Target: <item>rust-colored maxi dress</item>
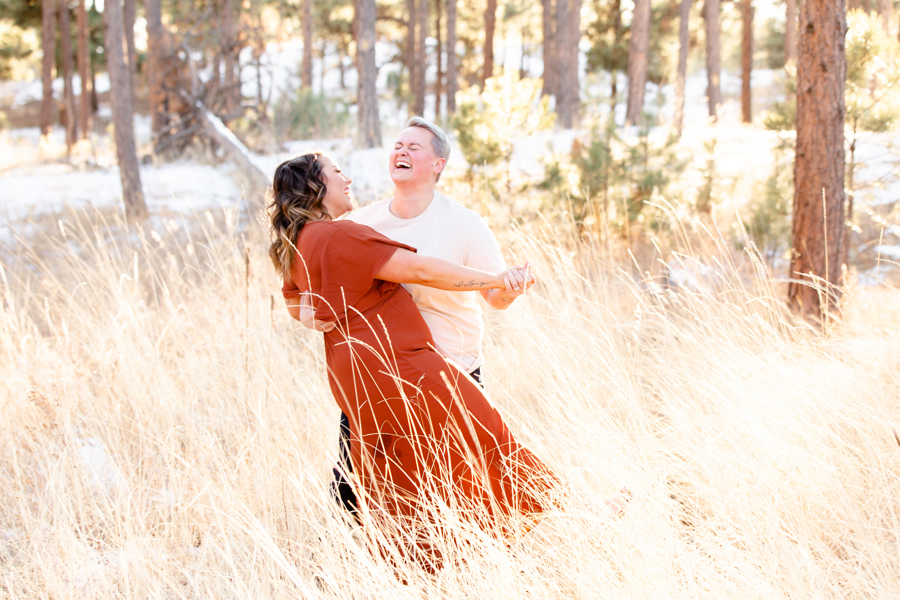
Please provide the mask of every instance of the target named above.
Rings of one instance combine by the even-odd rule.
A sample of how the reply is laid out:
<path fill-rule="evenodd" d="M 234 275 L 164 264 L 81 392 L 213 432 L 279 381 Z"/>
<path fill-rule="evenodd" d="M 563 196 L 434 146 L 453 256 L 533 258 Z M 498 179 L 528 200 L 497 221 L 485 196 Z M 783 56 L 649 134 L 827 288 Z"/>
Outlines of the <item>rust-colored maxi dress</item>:
<path fill-rule="evenodd" d="M 415 249 L 389 239 L 366 226 L 348 221 L 307 222 L 298 238 L 295 262 L 282 291 L 287 299 L 308 290 L 313 294 L 316 320 L 334 322 L 338 326 L 324 336 L 330 386 L 336 402 L 351 421 L 350 452 L 362 514 L 393 522 L 405 529 L 433 521 L 425 508 L 443 504 L 496 533 L 520 528 L 509 517 L 526 517 L 526 524 L 549 505 L 547 492 L 557 480 L 543 463 L 518 443 L 477 384 L 433 350 L 433 337 L 409 293 L 398 284 L 375 279 L 375 275 L 398 248 Z"/>

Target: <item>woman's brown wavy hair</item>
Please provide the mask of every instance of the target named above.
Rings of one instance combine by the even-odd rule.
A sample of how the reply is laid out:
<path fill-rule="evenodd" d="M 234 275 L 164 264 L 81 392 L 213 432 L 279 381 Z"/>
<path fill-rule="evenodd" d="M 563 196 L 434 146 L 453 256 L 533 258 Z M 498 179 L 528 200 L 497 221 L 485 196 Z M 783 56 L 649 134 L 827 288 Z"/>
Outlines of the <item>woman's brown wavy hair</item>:
<path fill-rule="evenodd" d="M 296 250 L 295 246 L 299 233 L 307 222 L 331 219 L 321 204 L 326 192 L 325 178 L 322 173 L 322 166 L 318 158 L 322 156 L 322 152 L 311 152 L 284 162 L 276 169 L 273 181 L 271 203 L 266 207 L 270 220 L 270 229 L 272 241 L 269 251 L 270 257 L 277 271 L 284 277 L 288 277 L 294 261 Z"/>

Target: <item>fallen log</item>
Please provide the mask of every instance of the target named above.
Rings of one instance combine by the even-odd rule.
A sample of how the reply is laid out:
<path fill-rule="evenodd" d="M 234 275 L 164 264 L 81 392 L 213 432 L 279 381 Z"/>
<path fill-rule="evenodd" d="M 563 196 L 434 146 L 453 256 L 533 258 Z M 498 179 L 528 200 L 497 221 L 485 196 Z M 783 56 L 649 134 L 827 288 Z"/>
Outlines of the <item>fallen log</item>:
<path fill-rule="evenodd" d="M 258 209 L 264 206 L 270 179 L 252 160 L 249 150 L 219 118 L 205 107 L 201 102 L 197 101 L 195 107 L 196 118 L 202 123 L 204 133 L 224 150 L 226 154 L 236 165 L 246 181 L 247 187 L 243 190 L 251 209 Z"/>

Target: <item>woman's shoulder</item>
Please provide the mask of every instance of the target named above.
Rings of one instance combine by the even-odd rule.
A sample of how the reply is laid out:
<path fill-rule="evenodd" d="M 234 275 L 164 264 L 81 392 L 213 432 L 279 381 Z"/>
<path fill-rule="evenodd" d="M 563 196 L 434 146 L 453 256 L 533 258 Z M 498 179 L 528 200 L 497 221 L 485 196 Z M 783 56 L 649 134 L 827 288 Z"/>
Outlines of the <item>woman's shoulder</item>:
<path fill-rule="evenodd" d="M 347 220 L 334 220 L 330 221 L 316 221 L 307 223 L 302 229 L 308 233 L 304 237 L 313 242 L 322 242 L 333 239 L 338 242 L 357 241 L 369 241 L 382 240 L 383 236 L 370 227 Z"/>

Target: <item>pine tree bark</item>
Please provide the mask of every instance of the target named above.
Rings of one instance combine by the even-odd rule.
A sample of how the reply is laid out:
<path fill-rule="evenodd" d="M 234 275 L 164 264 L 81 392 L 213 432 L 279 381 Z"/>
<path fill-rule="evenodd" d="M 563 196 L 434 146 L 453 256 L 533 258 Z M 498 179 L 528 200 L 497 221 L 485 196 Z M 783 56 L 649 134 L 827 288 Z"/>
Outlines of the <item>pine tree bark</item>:
<path fill-rule="evenodd" d="M 642 120 L 644 94 L 647 76 L 649 60 L 649 40 L 651 20 L 651 7 L 650 0 L 635 0 L 635 4 L 631 29 L 631 38 L 629 47 L 628 70 L 628 93 L 626 115 L 626 123 L 630 125 L 639 125 Z"/>
<path fill-rule="evenodd" d="M 42 1 L 42 49 L 43 53 L 42 64 L 42 97 L 40 117 L 40 128 L 43 135 L 49 134 L 52 128 L 54 119 L 53 76 L 53 71 L 56 60 L 56 42 L 55 38 L 57 15 L 57 4 L 52 1 Z"/>
<path fill-rule="evenodd" d="M 234 0 L 223 0 L 222 27 L 224 46 L 224 76 L 223 80 L 224 94 L 224 114 L 233 114 L 241 104 L 241 86 L 238 71 L 240 50 L 238 40 L 238 30 L 236 24 L 236 4 Z M 258 86 L 257 94 L 258 106 L 262 104 L 261 98 L 262 88 Z M 260 74 L 259 56 L 257 52 L 257 74 Z"/>
<path fill-rule="evenodd" d="M 622 33 L 622 19 L 621 0 L 613 0 L 612 9 L 613 33 L 613 45 L 617 47 Z M 610 73 L 611 78 L 610 93 L 610 109 L 613 122 L 615 119 L 615 113 L 618 102 L 618 69 L 613 69 Z"/>
<path fill-rule="evenodd" d="M 428 29 L 429 5 L 429 0 L 418 0 L 417 4 L 416 14 L 418 22 L 416 29 L 416 43 L 415 62 L 417 67 L 415 71 L 414 94 L 414 100 L 413 111 L 415 115 L 424 116 L 426 87 L 427 57 L 426 41 Z"/>
<path fill-rule="evenodd" d="M 844 0 L 800 0 L 797 79 L 796 149 L 794 171 L 795 192 L 793 203 L 791 277 L 793 281 L 788 286 L 788 300 L 790 305 L 804 314 L 818 318 L 827 307 L 836 303 L 839 296 L 844 220 L 844 138 L 846 58 L 845 52 L 846 18 Z M 821 290 L 827 299 L 826 306 L 821 305 L 818 284 L 825 284 L 828 289 Z"/>
<path fill-rule="evenodd" d="M 313 21 L 312 8 L 313 0 L 303 0 L 302 16 L 303 54 L 301 71 L 302 85 L 306 90 L 312 90 L 313 60 Z"/>
<path fill-rule="evenodd" d="M 721 103 L 721 94 L 720 79 L 721 71 L 720 48 L 720 0 L 706 0 L 705 17 L 706 23 L 707 45 L 708 100 L 710 121 L 717 122 L 717 114 L 718 108 Z"/>
<path fill-rule="evenodd" d="M 77 58 L 78 70 L 81 82 L 81 87 L 79 107 L 79 129 L 82 139 L 89 139 L 90 125 L 90 60 L 88 40 L 89 35 L 85 0 L 79 0 L 76 14 L 77 32 Z"/>
<path fill-rule="evenodd" d="M 358 105 L 358 120 L 357 143 L 361 148 L 373 148 L 382 146 L 381 129 L 378 107 L 376 85 L 377 72 L 375 60 L 375 33 L 376 11 L 375 0 L 355 0 L 355 30 L 358 79 L 357 101 Z"/>
<path fill-rule="evenodd" d="M 151 128 L 154 140 L 158 140 L 161 133 L 168 126 L 168 117 L 166 105 L 166 93 L 164 87 L 164 81 L 165 55 L 167 51 L 165 40 L 165 32 L 162 22 L 160 0 L 144 0 L 145 15 L 147 23 L 147 59 L 148 93 L 149 108 L 151 117 Z"/>
<path fill-rule="evenodd" d="M 58 0 L 58 7 L 60 42 L 60 51 L 63 69 L 64 93 L 64 119 L 63 123 L 66 133 L 67 155 L 77 141 L 76 132 L 76 118 L 73 83 L 73 67 L 71 41 L 70 17 L 66 0 Z"/>
<path fill-rule="evenodd" d="M 679 51 L 676 81 L 676 102 L 674 120 L 674 127 L 679 137 L 682 134 L 684 126 L 684 115 L 686 72 L 689 44 L 689 19 L 692 0 L 681 0 L 679 11 Z"/>
<path fill-rule="evenodd" d="M 124 48 L 123 15 L 121 0 L 106 0 L 103 13 L 105 29 L 105 53 L 110 80 L 110 97 L 117 155 L 122 186 L 126 217 L 130 220 L 142 219 L 148 215 L 147 209 L 141 184 L 133 130 L 133 109 L 130 83 Z"/>
<path fill-rule="evenodd" d="M 878 0 L 878 12 L 882 19 L 882 25 L 886 34 L 890 35 L 892 12 L 892 0 Z"/>
<path fill-rule="evenodd" d="M 407 67 L 408 71 L 410 98 L 409 111 L 411 115 L 414 111 L 415 101 L 415 87 L 418 80 L 418 75 L 417 71 L 419 67 L 416 55 L 418 22 L 417 13 L 418 0 L 406 0 L 407 24 L 407 35 L 404 61 Z"/>
<path fill-rule="evenodd" d="M 786 0 L 786 19 L 785 42 L 785 64 L 791 63 L 796 65 L 797 57 L 797 43 L 796 39 L 797 33 L 797 0 Z"/>
<path fill-rule="evenodd" d="M 481 90 L 484 90 L 486 80 L 493 76 L 494 66 L 494 58 L 493 45 L 496 22 L 497 0 L 487 0 L 487 6 L 484 19 L 485 25 L 484 58 L 482 73 L 480 84 Z"/>
<path fill-rule="evenodd" d="M 447 112 L 450 116 L 455 112 L 456 106 L 456 102 L 455 95 L 458 89 L 458 58 L 456 53 L 457 33 L 457 0 L 446 0 L 447 20 L 447 57 L 446 80 Z"/>
<path fill-rule="evenodd" d="M 752 0 L 741 0 L 742 36 L 742 96 L 741 100 L 742 108 L 742 122 L 747 123 L 752 123 L 751 88 L 752 58 L 753 48 L 753 21 L 754 9 L 752 5 Z"/>
<path fill-rule="evenodd" d="M 581 0 L 556 0 L 557 9 L 556 32 L 556 54 L 558 69 L 556 112 L 559 125 L 567 129 L 578 127 L 580 100 L 580 93 L 578 77 L 578 64 L 579 50 L 578 46 L 581 36 L 580 20 Z"/>
<path fill-rule="evenodd" d="M 129 83 L 131 90 L 132 100 L 135 96 L 136 90 L 135 84 L 136 84 L 137 59 L 135 42 L 134 37 L 134 30 L 136 18 L 136 13 L 135 0 L 123 0 L 122 19 L 123 17 L 123 29 L 127 50 L 126 63 L 128 71 Z"/>
<path fill-rule="evenodd" d="M 542 29 L 543 39 L 542 43 L 543 53 L 543 83 L 542 96 L 556 95 L 557 91 L 557 74 L 555 66 L 557 65 L 555 50 L 555 29 L 554 0 L 542 0 Z"/>
<path fill-rule="evenodd" d="M 436 57 L 437 75 L 435 89 L 435 120 L 440 123 L 442 111 L 443 77 L 443 60 L 442 27 L 442 7 L 441 0 L 435 0 L 436 46 Z"/>

